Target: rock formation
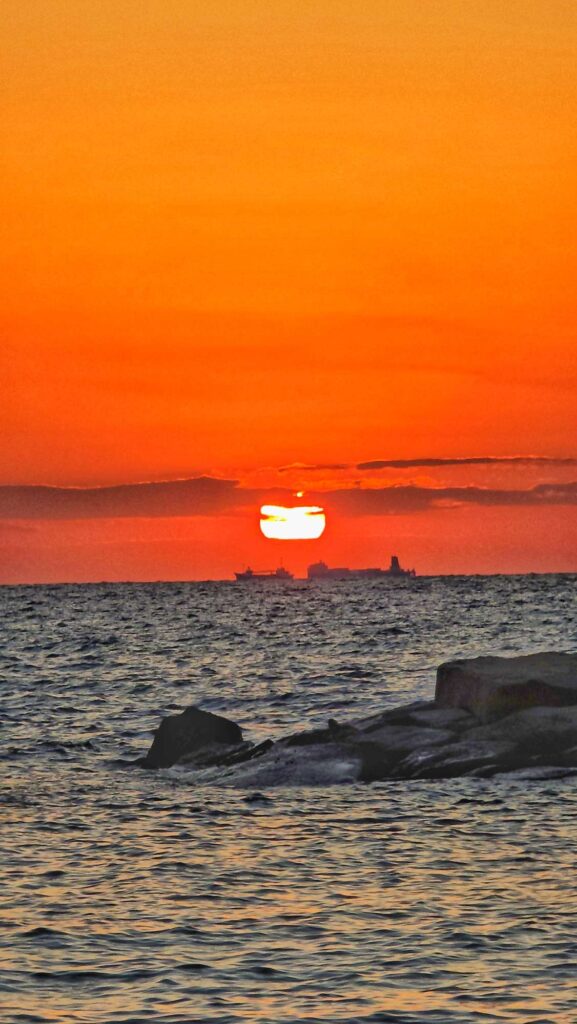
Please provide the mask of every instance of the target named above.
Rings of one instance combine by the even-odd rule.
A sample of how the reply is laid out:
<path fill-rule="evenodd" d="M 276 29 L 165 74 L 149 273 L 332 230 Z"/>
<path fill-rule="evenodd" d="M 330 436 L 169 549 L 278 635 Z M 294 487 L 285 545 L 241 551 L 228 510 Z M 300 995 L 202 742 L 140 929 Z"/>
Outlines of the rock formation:
<path fill-rule="evenodd" d="M 577 656 L 565 653 L 541 653 L 522 657 L 505 658 L 485 657 L 444 663 L 438 668 L 435 701 L 438 706 L 443 708 L 456 707 L 471 711 L 483 722 L 516 711 L 535 706 L 564 706 L 577 704 Z"/>
<path fill-rule="evenodd" d="M 465 775 L 485 777 L 504 772 L 553 768 L 567 774 L 577 773 L 577 655 L 546 653 L 518 658 L 489 657 L 444 663 L 438 670 L 435 699 L 392 708 L 372 717 L 341 724 L 331 718 L 327 728 L 305 731 L 254 747 L 242 741 L 242 731 L 229 720 L 192 708 L 163 720 L 143 765 L 147 767 L 165 767 L 174 764 L 217 772 L 209 780 L 231 786 L 319 785 L 339 782 L 447 778 Z"/>
<path fill-rule="evenodd" d="M 191 706 L 180 714 L 169 716 L 163 719 L 155 733 L 152 745 L 142 763 L 143 768 L 162 768 L 169 767 L 184 759 L 192 760 L 196 756 L 200 762 L 207 759 L 200 756 L 201 750 L 207 756 L 210 764 L 211 755 L 230 753 L 232 748 L 236 750 L 243 742 L 242 730 L 237 724 L 221 716 Z"/>

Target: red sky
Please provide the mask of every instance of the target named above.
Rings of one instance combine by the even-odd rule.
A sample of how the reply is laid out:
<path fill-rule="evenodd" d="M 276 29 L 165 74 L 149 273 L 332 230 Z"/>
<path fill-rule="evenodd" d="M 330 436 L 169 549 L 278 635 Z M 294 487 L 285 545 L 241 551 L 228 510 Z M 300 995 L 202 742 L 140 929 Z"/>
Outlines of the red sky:
<path fill-rule="evenodd" d="M 213 5 L 187 0 L 85 0 L 80 4 L 4 1 L 1 14 L 7 70 L 6 154 L 2 192 L 0 476 L 0 582 L 227 577 L 245 565 L 301 569 L 317 558 L 354 565 L 385 564 L 393 552 L 422 572 L 577 571 L 577 389 L 575 212 L 577 7 L 563 0 L 380 1 L 223 0 Z M 265 541 L 258 531 L 258 504 L 280 491 L 288 499 L 298 489 L 327 505 L 329 526 L 323 540 L 306 545 Z M 419 464 L 373 468 L 364 464 L 401 460 Z M 140 483 L 112 494 L 99 488 Z M 209 479 L 179 488 L 175 481 Z"/>

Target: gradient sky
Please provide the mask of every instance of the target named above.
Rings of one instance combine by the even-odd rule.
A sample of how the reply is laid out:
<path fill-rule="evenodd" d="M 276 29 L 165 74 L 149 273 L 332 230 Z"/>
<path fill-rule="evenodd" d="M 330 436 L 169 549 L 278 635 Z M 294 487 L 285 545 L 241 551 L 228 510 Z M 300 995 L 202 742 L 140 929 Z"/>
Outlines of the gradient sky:
<path fill-rule="evenodd" d="M 227 577 L 247 563 L 270 568 L 282 561 L 299 572 L 318 557 L 351 565 L 385 564 L 393 550 L 420 572 L 577 571 L 577 366 L 576 323 L 577 7 L 572 0 L 308 0 L 219 0 L 213 4 L 188 0 L 3 1 L 1 9 L 7 104 L 3 190 L 0 502 L 0 581 Z M 290 500 L 296 488 L 327 505 L 330 524 L 322 541 L 280 545 L 259 537 L 257 505 L 275 495 Z M 70 502 L 69 487 L 87 489 Z"/>

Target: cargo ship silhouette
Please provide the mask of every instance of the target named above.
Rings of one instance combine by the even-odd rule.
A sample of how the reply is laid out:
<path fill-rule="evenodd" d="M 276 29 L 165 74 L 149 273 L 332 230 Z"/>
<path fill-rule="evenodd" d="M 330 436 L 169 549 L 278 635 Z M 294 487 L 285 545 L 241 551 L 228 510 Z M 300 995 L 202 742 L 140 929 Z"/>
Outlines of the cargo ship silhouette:
<path fill-rule="evenodd" d="M 351 569 L 346 567 L 330 568 L 322 561 L 309 565 L 307 573 L 308 579 L 345 579 L 361 577 L 366 578 L 413 578 L 417 575 L 414 569 L 402 569 L 397 555 L 393 555 L 388 569 L 379 568 Z"/>
<path fill-rule="evenodd" d="M 256 572 L 249 567 L 243 572 L 235 572 L 236 580 L 240 582 L 266 580 L 290 580 L 294 579 L 294 575 L 284 568 L 280 567 L 275 570 L 268 570 Z"/>

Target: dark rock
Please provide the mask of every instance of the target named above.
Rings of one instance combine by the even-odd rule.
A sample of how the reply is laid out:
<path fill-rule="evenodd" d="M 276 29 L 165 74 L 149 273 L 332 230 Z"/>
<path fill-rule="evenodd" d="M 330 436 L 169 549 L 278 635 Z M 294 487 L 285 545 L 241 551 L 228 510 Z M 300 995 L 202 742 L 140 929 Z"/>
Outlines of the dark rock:
<path fill-rule="evenodd" d="M 245 745 L 249 748 L 237 753 L 233 752 L 226 755 L 220 763 L 227 766 L 241 764 L 259 758 L 270 750 L 274 745 L 272 739 L 268 739 L 256 745 L 250 744 Z"/>
<path fill-rule="evenodd" d="M 407 756 L 395 769 L 395 774 L 405 777 L 436 778 L 471 774 L 482 775 L 536 768 L 542 766 L 572 768 L 576 762 L 577 726 L 577 707 L 534 707 L 510 715 L 491 723 L 468 730 L 460 736 L 458 741 L 429 750 L 415 751 Z"/>
<path fill-rule="evenodd" d="M 417 751 L 426 754 L 455 740 L 455 734 L 446 730 L 438 730 L 431 728 L 421 728 L 408 725 L 392 725 L 385 723 L 378 728 L 364 733 L 358 733 L 347 742 L 347 749 L 361 760 L 360 781 L 370 782 L 393 777 L 397 765 L 408 755 Z"/>
<path fill-rule="evenodd" d="M 563 750 L 560 756 L 559 763 L 565 766 L 577 768 L 577 746 L 573 746 L 573 747 Z"/>
<path fill-rule="evenodd" d="M 421 711 L 436 708 L 435 701 L 417 701 L 409 704 L 394 708 L 388 709 L 378 714 L 359 720 L 354 721 L 354 725 L 360 732 L 369 733 L 378 729 L 385 724 L 410 724 L 412 714 L 417 711 Z"/>
<path fill-rule="evenodd" d="M 532 757 L 537 757 L 551 765 L 566 764 L 560 758 L 577 744 L 577 706 L 565 707 L 544 707 L 538 706 L 515 713 L 483 726 L 468 730 L 462 738 L 468 742 L 506 742 L 515 747 L 517 760 L 527 766 Z"/>
<path fill-rule="evenodd" d="M 200 768 L 217 767 L 226 767 L 243 763 L 261 756 L 273 746 L 273 741 L 268 739 L 257 745 L 247 741 L 235 746 L 220 744 L 213 744 L 199 749 L 180 758 L 177 764 L 183 766 Z"/>
<path fill-rule="evenodd" d="M 143 768 L 163 768 L 172 766 L 184 756 L 217 744 L 237 748 L 242 741 L 242 731 L 237 724 L 221 716 L 191 706 L 181 713 L 164 718 L 157 729 L 151 746 L 143 762 Z"/>
<path fill-rule="evenodd" d="M 446 708 L 463 708 L 472 712 L 483 722 L 530 707 L 539 706 L 568 706 L 577 704 L 577 655 L 562 653 L 541 653 L 522 657 L 507 658 L 485 657 L 444 663 L 438 668 L 435 701 L 438 706 Z"/>
<path fill-rule="evenodd" d="M 472 713 L 464 709 L 458 708 L 445 708 L 434 706 L 429 708 L 412 712 L 410 716 L 410 723 L 419 726 L 434 729 L 446 729 L 458 732 L 476 725 L 477 721 Z"/>
<path fill-rule="evenodd" d="M 356 735 L 358 731 L 354 725 L 348 724 L 339 724 L 335 719 L 329 719 L 327 729 L 318 728 L 292 734 L 277 741 L 285 746 L 291 747 L 308 746 L 331 743 L 347 739 Z"/>
<path fill-rule="evenodd" d="M 283 745 L 291 747 L 295 746 L 307 746 L 333 742 L 333 738 L 330 727 L 327 729 L 315 729 L 289 735 L 280 741 Z"/>
<path fill-rule="evenodd" d="M 454 742 L 455 736 L 453 732 L 446 729 L 425 728 L 411 725 L 392 725 L 385 723 L 379 728 L 363 734 L 373 742 L 380 744 L 393 754 L 399 757 L 411 752 Z"/>
<path fill-rule="evenodd" d="M 328 731 L 332 742 L 333 741 L 341 741 L 353 738 L 358 735 L 358 730 L 352 725 L 346 723 L 342 724 L 333 719 L 329 719 L 328 724 Z"/>
<path fill-rule="evenodd" d="M 253 743 L 247 741 L 232 746 L 224 743 L 212 743 L 189 752 L 181 756 L 175 764 L 192 767 L 203 768 L 223 765 L 229 763 L 229 759 L 237 757 L 241 759 L 249 755 L 253 748 Z"/>
<path fill-rule="evenodd" d="M 368 740 L 356 744 L 350 748 L 353 754 L 360 758 L 360 768 L 359 781 L 368 783 L 391 778 L 395 767 L 399 760 L 399 755 L 387 749 L 383 744 Z"/>

